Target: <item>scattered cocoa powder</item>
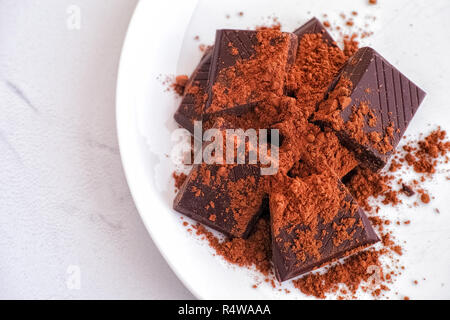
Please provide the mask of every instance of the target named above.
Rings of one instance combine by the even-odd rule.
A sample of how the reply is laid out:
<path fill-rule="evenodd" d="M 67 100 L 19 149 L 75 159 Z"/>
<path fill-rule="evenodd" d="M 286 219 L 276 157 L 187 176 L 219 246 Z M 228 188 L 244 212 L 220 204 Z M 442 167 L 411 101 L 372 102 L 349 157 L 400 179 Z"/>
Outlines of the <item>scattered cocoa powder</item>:
<path fill-rule="evenodd" d="M 206 229 L 203 225 L 198 224 L 194 226 L 197 235 L 201 236 L 207 239 L 211 247 L 215 250 L 217 254 L 221 256 L 227 261 L 242 267 L 254 267 L 265 276 L 272 274 L 271 255 L 271 245 L 270 224 L 267 218 L 261 218 L 258 222 L 253 233 L 249 237 L 248 239 L 234 238 L 221 241 L 211 232 Z"/>
<path fill-rule="evenodd" d="M 177 76 L 176 76 L 174 81 L 171 85 L 172 89 L 180 96 L 182 96 L 184 93 L 185 88 L 187 83 L 188 83 L 188 76 L 186 75 L 179 75 Z"/>
<path fill-rule="evenodd" d="M 428 194 L 424 193 L 422 193 L 420 197 L 421 201 L 426 204 L 430 202 L 430 196 Z"/>
<path fill-rule="evenodd" d="M 366 250 L 358 253 L 348 258 L 342 263 L 338 263 L 328 268 L 322 273 L 312 273 L 293 281 L 295 287 L 304 293 L 315 297 L 324 299 L 328 293 L 337 293 L 343 295 L 352 297 L 360 287 L 370 279 L 376 279 L 383 280 L 383 276 L 379 260 L 380 252 L 373 250 Z M 380 286 L 376 282 L 367 284 L 366 290 L 372 287 L 372 291 L 378 290 Z"/>
<path fill-rule="evenodd" d="M 315 109 L 318 102 L 322 100 L 331 82 L 348 59 L 347 55 L 337 47 L 328 45 L 322 38 L 322 34 L 308 34 L 303 36 L 300 42 L 297 56 L 294 64 L 288 74 L 286 85 L 287 90 L 292 93 L 297 98 L 298 106 L 302 108 L 303 117 L 309 117 Z"/>
<path fill-rule="evenodd" d="M 304 262 L 307 258 L 319 261 L 322 257 L 320 251 L 323 245 L 322 241 L 317 239 L 317 235 L 319 222 L 325 225 L 331 223 L 346 204 L 346 191 L 342 189 L 336 176 L 328 170 L 328 166 L 323 166 L 321 171 L 309 170 L 309 174 L 300 178 L 290 178 L 278 173 L 272 181 L 270 196 L 270 209 L 272 221 L 272 227 L 275 241 L 281 241 L 281 231 L 290 234 L 294 232 L 298 235 L 295 241 L 289 248 L 297 257 L 298 261 Z M 354 236 L 346 231 L 352 227 L 360 221 L 353 218 L 348 220 L 349 226 L 342 222 L 339 226 L 334 223 L 333 228 L 339 235 L 333 240 L 341 242 Z M 356 212 L 358 206 L 347 208 Z M 300 225 L 304 226 L 301 230 L 295 227 Z M 341 243 L 335 243 L 336 248 Z"/>
<path fill-rule="evenodd" d="M 394 158 L 391 162 L 391 164 L 389 168 L 390 173 L 391 172 L 395 172 L 402 166 L 401 163 L 397 162 Z"/>
<path fill-rule="evenodd" d="M 376 130 L 369 133 L 364 130 L 366 126 L 375 127 L 377 119 L 366 101 L 360 101 L 358 105 L 351 101 L 350 95 L 352 90 L 353 84 L 346 76 L 342 76 L 339 80 L 336 86 L 329 94 L 327 98 L 320 103 L 317 111 L 313 117 L 313 121 L 318 121 L 332 127 L 336 132 L 343 132 L 349 138 L 365 146 L 370 145 L 381 153 L 384 154 L 394 149 L 391 142 L 393 135 L 393 122 L 387 127 L 383 137 Z M 340 113 L 352 104 L 352 112 L 348 120 L 345 122 Z M 352 63 L 353 59 L 348 63 Z"/>
<path fill-rule="evenodd" d="M 202 52 L 206 52 L 210 47 L 209 45 L 204 44 L 200 44 L 199 46 L 199 50 Z"/>
<path fill-rule="evenodd" d="M 344 41 L 344 50 L 326 44 L 322 41 L 321 34 L 304 36 L 300 44 L 300 49 L 293 66 L 287 74 L 284 88 L 290 97 L 276 95 L 268 98 L 253 110 L 239 117 L 228 116 L 227 120 L 242 128 L 280 128 L 283 138 L 280 155 L 280 174 L 265 186 L 271 188 L 287 179 L 288 171 L 291 176 L 304 177 L 304 164 L 298 160 L 306 154 L 314 154 L 307 159 L 321 159 L 342 177 L 358 163 L 348 155 L 346 149 L 335 144 L 335 136 L 319 129 L 312 129 L 306 120 L 315 110 L 317 103 L 321 101 L 330 83 L 350 56 L 358 49 L 357 35 L 345 36 Z M 294 281 L 294 285 L 304 293 L 323 299 L 330 293 L 338 293 L 340 298 L 354 298 L 358 289 L 369 292 L 375 297 L 380 297 L 384 292 L 389 290 L 387 284 L 392 283 L 394 277 L 400 275 L 404 267 L 398 265 L 395 256 L 402 254 L 402 247 L 396 243 L 391 232 L 384 229 L 392 223 L 375 215 L 380 207 L 376 206 L 374 215 L 369 218 L 380 234 L 383 244 L 383 249 L 371 249 L 355 253 L 343 261 L 339 261 L 327 267 L 320 273 L 310 273 Z M 266 276 L 273 275 L 271 260 L 271 235 L 270 224 L 267 218 L 260 218 L 254 231 L 248 239 L 235 238 L 221 241 L 201 225 L 194 226 L 198 235 L 207 239 L 218 255 L 239 266 L 254 267 Z M 414 195 L 416 190 L 422 202 L 427 203 L 431 200 L 427 192 L 418 186 L 425 178 L 406 184 L 398 180 L 399 190 L 395 190 L 393 186 L 396 178 L 384 171 L 376 173 L 362 167 L 357 167 L 344 179 L 349 190 L 361 206 L 368 211 L 375 209 L 369 204 L 370 198 L 382 197 L 381 202 L 385 204 L 397 205 L 401 203 L 400 192 L 410 197 Z M 447 153 L 450 149 L 450 142 L 445 142 L 445 132 L 439 128 L 417 143 L 410 142 L 403 148 L 405 155 L 398 155 L 391 162 L 389 169 L 391 173 L 411 167 L 418 173 L 432 176 L 440 159 L 448 162 Z M 368 126 L 375 126 L 376 120 L 370 115 L 370 109 L 360 106 L 354 109 L 353 126 L 358 128 L 361 115 L 368 117 Z M 303 236 L 302 243 L 296 243 L 299 255 L 304 249 L 313 254 L 318 253 L 312 237 Z M 383 137 L 371 136 L 369 141 L 376 144 L 383 143 L 380 148 L 389 149 L 389 131 Z M 281 186 L 299 190 L 293 192 L 298 194 L 305 189 L 300 180 L 289 177 L 291 183 Z M 338 107 L 345 108 L 352 105 L 344 93 L 335 97 Z M 289 219 L 312 219 L 311 210 L 302 210 L 300 215 L 289 215 Z M 381 257 L 387 257 L 392 261 L 387 268 L 380 261 Z M 323 192 L 327 195 L 326 188 L 332 183 L 324 183 L 322 176 Z M 273 227 L 275 231 L 279 230 L 280 221 L 274 221 Z M 275 287 L 273 279 L 265 278 L 270 283 Z M 306 145 L 311 145 L 302 150 L 308 151 L 298 152 Z M 325 219 L 328 215 L 326 209 L 323 213 Z M 329 217 L 334 206 L 330 205 Z M 343 167 L 337 162 L 346 162 Z M 375 279 L 379 279 L 374 284 L 370 281 Z M 376 271 L 379 278 L 373 278 Z M 409 225 L 410 219 L 403 223 Z M 371 5 L 377 3 L 370 0 Z"/>
<path fill-rule="evenodd" d="M 172 175 L 175 181 L 175 186 L 176 190 L 179 190 L 186 179 L 187 177 L 187 175 L 183 173 L 172 172 L 174 173 Z"/>
<path fill-rule="evenodd" d="M 403 148 L 406 154 L 401 159 L 401 161 L 405 162 L 414 169 L 415 172 L 431 175 L 435 173 L 435 169 L 438 163 L 438 157 L 441 162 L 447 162 L 448 158 L 447 154 L 450 150 L 450 141 L 446 140 L 446 132 L 439 127 L 424 138 L 415 143 L 413 142 L 407 143 Z"/>
<path fill-rule="evenodd" d="M 404 183 L 401 178 L 396 178 L 385 171 L 376 173 L 370 170 L 359 167 L 352 174 L 347 186 L 360 205 L 367 211 L 372 211 L 372 207 L 369 203 L 369 198 L 374 198 L 383 197 L 382 204 L 390 204 L 394 206 L 402 202 L 398 197 L 400 192 L 404 194 L 408 197 L 414 196 L 417 192 L 421 202 L 428 203 L 431 201 L 431 197 L 424 189 L 419 187 L 420 182 L 424 182 L 427 179 L 431 179 L 436 172 L 436 168 L 438 164 L 447 162 L 450 149 L 450 141 L 446 140 L 446 132 L 439 127 L 426 136 L 417 140 L 411 140 L 406 142 L 403 147 L 398 149 L 397 153 L 392 161 L 388 171 L 392 172 L 411 169 L 417 173 L 422 175 L 420 181 L 414 180 L 409 184 Z M 396 191 L 394 184 L 401 185 L 400 189 Z M 395 166 L 395 170 L 391 169 Z"/>
<path fill-rule="evenodd" d="M 403 193 L 409 197 L 413 196 L 415 193 L 413 189 L 409 186 L 405 184 L 402 184 L 402 188 L 401 190 Z"/>
<path fill-rule="evenodd" d="M 258 44 L 251 48 L 255 51 L 250 58 L 246 59 L 239 58 L 234 65 L 220 70 L 211 89 L 211 103 L 205 112 L 211 113 L 220 112 L 233 107 L 263 102 L 270 98 L 283 95 L 283 86 L 286 75 L 286 66 L 289 58 L 292 35 L 272 29 L 257 30 L 256 37 Z M 237 50 L 236 55 L 240 54 Z"/>
<path fill-rule="evenodd" d="M 359 167 L 353 172 L 353 176 L 349 179 L 351 180 L 346 184 L 353 196 L 362 207 L 367 211 L 372 211 L 372 207 L 369 203 L 369 198 L 372 197 L 377 198 L 384 195 L 385 200 L 392 198 L 392 196 L 388 194 L 393 192 L 389 187 L 390 180 L 392 180 L 391 176 L 384 175 L 379 173 L 375 173 L 369 169 L 360 167 Z"/>

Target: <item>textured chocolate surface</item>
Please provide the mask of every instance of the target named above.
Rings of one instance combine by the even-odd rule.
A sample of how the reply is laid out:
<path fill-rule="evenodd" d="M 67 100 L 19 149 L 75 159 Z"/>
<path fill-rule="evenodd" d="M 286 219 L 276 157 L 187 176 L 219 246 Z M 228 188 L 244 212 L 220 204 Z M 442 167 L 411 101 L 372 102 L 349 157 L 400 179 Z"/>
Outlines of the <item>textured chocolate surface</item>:
<path fill-rule="evenodd" d="M 239 237 L 247 237 L 255 224 L 262 211 L 263 195 L 260 195 L 252 208 L 245 208 L 245 204 L 240 208 L 235 208 L 232 203 L 237 190 L 230 190 L 231 186 L 235 186 L 240 180 L 247 182 L 247 190 L 243 190 L 239 197 L 245 197 L 246 193 L 250 197 L 254 197 L 260 189 L 259 183 L 260 177 L 260 168 L 255 165 L 238 165 L 228 168 L 225 177 L 218 172 L 224 166 L 203 164 L 201 165 L 195 165 L 179 192 L 174 201 L 174 209 L 179 212 L 184 214 L 197 221 L 223 233 L 228 236 Z M 235 218 L 237 214 L 236 210 L 248 210 L 246 216 L 249 217 L 240 223 Z M 252 176 L 254 179 L 254 185 L 249 185 Z M 206 178 L 211 183 L 205 183 Z"/>
<path fill-rule="evenodd" d="M 294 31 L 293 33 L 296 34 L 300 42 L 302 37 L 307 34 L 314 34 L 321 33 L 324 40 L 325 41 L 330 45 L 331 45 L 335 46 L 336 44 L 335 40 L 330 35 L 322 24 L 317 18 L 314 17 L 311 19 L 303 25 Z"/>
<path fill-rule="evenodd" d="M 278 281 L 284 281 L 305 273 L 326 264 L 360 250 L 379 241 L 379 239 L 364 212 L 356 203 L 351 195 L 342 183 L 339 183 L 340 188 L 346 192 L 345 201 L 348 205 L 342 207 L 332 222 L 328 223 L 319 222 L 315 239 L 321 241 L 322 245 L 320 249 L 320 258 L 307 255 L 306 259 L 302 261 L 298 259 L 297 255 L 292 249 L 298 237 L 297 231 L 304 231 L 310 227 L 301 224 L 294 226 L 287 226 L 277 235 L 272 237 L 273 253 L 272 259 Z M 350 239 L 337 241 L 339 237 L 337 229 L 345 226 L 345 233 L 351 235 Z M 344 221 L 350 219 L 354 219 L 351 225 Z"/>
<path fill-rule="evenodd" d="M 391 140 L 392 150 L 383 153 L 370 145 L 362 145 L 350 137 L 346 131 L 342 130 L 337 133 L 344 145 L 356 152 L 356 156 L 364 163 L 375 171 L 382 168 L 392 154 L 425 96 L 425 92 L 407 78 L 372 48 L 366 47 L 359 49 L 356 53 L 344 67 L 334 84 L 342 77 L 348 78 L 353 85 L 350 96 L 351 100 L 351 106 L 357 106 L 361 103 L 367 103 L 376 118 L 376 124 L 371 127 L 367 123 L 363 129 L 365 133 L 377 132 L 382 138 L 388 127 L 393 124 L 393 135 Z M 340 115 L 345 123 L 352 116 L 352 108 L 348 107 L 343 109 Z"/>
<path fill-rule="evenodd" d="M 218 80 L 219 75 L 221 71 L 227 68 L 235 66 L 238 61 L 244 61 L 253 58 L 256 52 L 255 48 L 259 43 L 257 37 L 258 32 L 265 32 L 262 31 L 238 30 L 227 29 L 217 30 L 212 58 L 208 79 L 208 98 L 204 110 L 204 115 L 226 113 L 241 114 L 253 107 L 260 101 L 252 98 L 255 94 L 244 104 L 236 105 L 232 107 L 228 107 L 219 112 L 210 110 L 214 98 L 213 87 Z M 290 36 L 287 60 L 282 67 L 287 71 L 294 61 L 298 43 L 297 38 L 293 33 L 281 33 Z M 236 49 L 236 52 L 233 52 L 232 48 Z"/>
<path fill-rule="evenodd" d="M 199 97 L 206 93 L 209 70 L 211 64 L 212 48 L 209 48 L 202 57 L 198 65 L 192 74 L 186 86 L 185 93 L 180 104 L 180 105 L 174 115 L 175 121 L 181 126 L 193 133 L 194 121 L 202 121 L 202 113 L 203 105 L 202 101 L 198 101 Z M 197 94 L 190 93 L 189 90 L 192 86 L 197 86 L 199 91 Z"/>
<path fill-rule="evenodd" d="M 267 206 L 263 199 L 268 197 L 263 193 L 261 171 L 259 164 L 209 164 L 204 163 L 194 165 L 174 200 L 173 206 L 175 210 L 186 215 L 195 220 L 223 233 L 228 236 L 246 238 L 252 230 L 258 218 Z M 223 136 L 223 151 L 226 151 L 226 129 L 233 128 L 231 124 L 219 117 L 213 127 L 220 130 Z M 203 151 L 212 142 L 208 141 L 203 143 Z"/>

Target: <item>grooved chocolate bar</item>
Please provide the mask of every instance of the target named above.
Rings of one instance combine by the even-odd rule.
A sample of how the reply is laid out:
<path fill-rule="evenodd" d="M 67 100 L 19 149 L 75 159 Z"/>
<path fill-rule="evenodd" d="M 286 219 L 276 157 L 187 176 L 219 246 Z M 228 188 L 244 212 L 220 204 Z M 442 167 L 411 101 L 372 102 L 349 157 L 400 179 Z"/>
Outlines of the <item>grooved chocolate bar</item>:
<path fill-rule="evenodd" d="M 297 44 L 297 38 L 294 34 L 271 30 L 250 31 L 246 30 L 217 30 L 208 83 L 208 100 L 205 107 L 204 114 L 214 114 L 227 113 L 240 114 L 246 112 L 252 107 L 270 97 L 282 95 L 285 76 L 290 64 L 294 61 Z"/>
<path fill-rule="evenodd" d="M 313 118 L 315 122 L 333 128 L 344 145 L 355 152 L 358 159 L 374 170 L 378 170 L 384 166 L 402 137 L 407 127 L 425 96 L 425 92 L 407 78 L 372 48 L 365 47 L 358 50 L 356 54 L 352 57 L 335 80 L 327 99 L 320 104 Z"/>
<path fill-rule="evenodd" d="M 314 172 L 306 177 L 289 179 L 285 185 L 284 190 L 277 190 L 270 194 L 270 208 L 272 223 L 272 242 L 273 262 L 278 280 L 284 281 L 351 254 L 379 241 L 379 239 L 363 211 L 356 203 L 347 189 L 331 171 Z"/>
<path fill-rule="evenodd" d="M 202 57 L 201 60 L 189 79 L 185 89 L 185 92 L 180 105 L 174 115 L 174 118 L 178 124 L 193 133 L 194 129 L 193 122 L 202 120 L 202 110 L 206 100 L 205 97 L 207 85 L 209 70 L 211 64 L 212 48 L 209 48 Z"/>
<path fill-rule="evenodd" d="M 302 37 L 306 34 L 318 34 L 318 33 L 322 34 L 322 36 L 323 40 L 327 42 L 328 45 L 332 45 L 335 46 L 336 44 L 335 40 L 330 35 L 322 24 L 317 18 L 314 17 L 293 32 L 298 38 L 300 43 Z"/>

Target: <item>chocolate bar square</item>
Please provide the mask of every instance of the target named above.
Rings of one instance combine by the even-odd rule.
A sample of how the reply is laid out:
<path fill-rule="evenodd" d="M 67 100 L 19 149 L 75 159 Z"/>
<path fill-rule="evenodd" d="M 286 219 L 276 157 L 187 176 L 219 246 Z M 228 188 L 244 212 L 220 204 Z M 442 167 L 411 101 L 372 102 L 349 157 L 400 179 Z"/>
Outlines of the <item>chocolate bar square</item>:
<path fill-rule="evenodd" d="M 334 132 L 327 128 L 323 131 L 316 125 L 309 123 L 307 129 L 308 133 L 302 146 L 304 148 L 303 153 L 303 158 L 307 158 L 309 163 L 322 163 L 327 164 L 334 173 L 340 178 L 345 176 L 359 164 L 353 153 L 343 146 L 342 145 Z M 290 170 L 288 174 L 292 177 L 302 177 L 309 174 L 308 169 L 308 165 L 303 160 L 299 160 Z"/>
<path fill-rule="evenodd" d="M 392 154 L 425 96 L 425 92 L 416 85 L 388 62 L 372 48 L 365 47 L 358 50 L 354 56 L 348 62 L 335 80 L 327 97 L 319 106 L 313 117 L 313 122 L 331 127 L 337 134 L 343 144 L 354 152 L 361 162 L 375 171 L 383 168 Z"/>
<path fill-rule="evenodd" d="M 249 164 L 249 152 L 250 148 L 247 141 L 245 152 L 245 164 L 237 164 L 236 154 L 234 163 L 230 164 L 203 163 L 194 165 L 174 200 L 173 206 L 175 210 L 186 215 L 195 220 L 223 233 L 228 236 L 246 238 L 252 230 L 264 208 L 263 203 L 267 197 L 264 191 L 260 164 Z M 226 152 L 226 132 L 233 125 L 218 117 L 213 127 L 220 130 L 223 137 L 223 156 Z M 203 145 L 203 150 L 212 143 L 206 141 Z M 220 156 L 214 150 L 214 157 Z"/>
<path fill-rule="evenodd" d="M 208 99 L 204 111 L 204 115 L 227 113 L 242 114 L 261 102 L 274 96 L 282 96 L 286 72 L 294 61 L 297 45 L 297 37 L 293 34 L 270 29 L 256 31 L 242 30 L 217 30 L 208 81 Z"/>
<path fill-rule="evenodd" d="M 349 192 L 332 171 L 321 169 L 301 178 L 286 178 L 281 188 L 275 188 L 269 196 L 269 201 L 272 223 L 273 262 L 276 275 L 280 281 L 284 281 L 361 250 L 375 243 L 379 240 L 363 210 L 356 203 Z"/>

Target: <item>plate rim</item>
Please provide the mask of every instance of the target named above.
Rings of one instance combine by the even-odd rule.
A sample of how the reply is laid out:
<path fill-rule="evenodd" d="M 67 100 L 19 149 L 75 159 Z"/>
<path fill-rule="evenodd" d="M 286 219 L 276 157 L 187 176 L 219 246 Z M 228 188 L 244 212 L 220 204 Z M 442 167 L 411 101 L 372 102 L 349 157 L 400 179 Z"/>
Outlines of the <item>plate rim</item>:
<path fill-rule="evenodd" d="M 145 218 L 137 197 L 136 185 L 133 177 L 131 173 L 131 160 L 128 152 L 123 151 L 127 149 L 126 144 L 130 138 L 130 131 L 129 124 L 121 115 L 124 111 L 126 107 L 122 102 L 125 95 L 123 88 L 124 78 L 128 62 L 128 57 L 130 50 L 131 35 L 137 23 L 137 15 L 142 9 L 144 0 L 139 0 L 135 7 L 127 29 L 121 51 L 118 67 L 116 86 L 115 103 L 116 131 L 120 157 L 126 181 L 132 198 L 141 219 L 149 235 L 165 261 L 180 281 L 196 299 L 204 299 L 199 293 L 181 274 L 162 249 L 157 237 L 155 237 L 151 227 Z M 185 3 L 189 3 L 193 9 L 197 6 L 198 0 L 191 0 L 190 2 L 186 1 Z M 127 110 L 136 110 L 128 106 Z"/>

